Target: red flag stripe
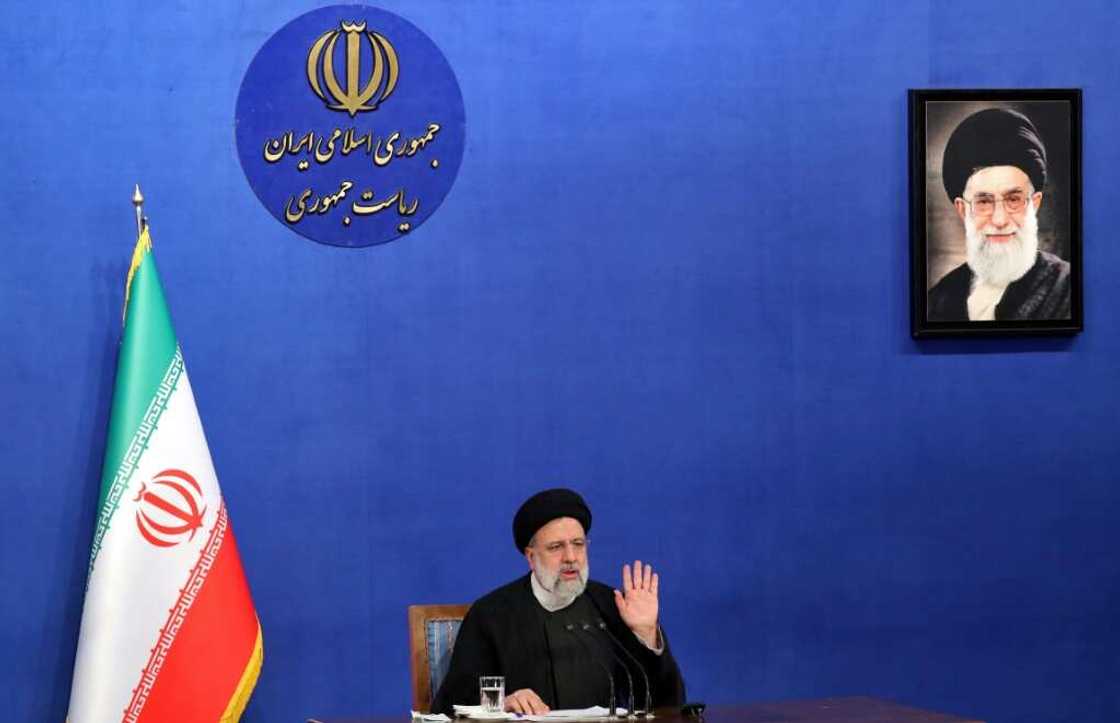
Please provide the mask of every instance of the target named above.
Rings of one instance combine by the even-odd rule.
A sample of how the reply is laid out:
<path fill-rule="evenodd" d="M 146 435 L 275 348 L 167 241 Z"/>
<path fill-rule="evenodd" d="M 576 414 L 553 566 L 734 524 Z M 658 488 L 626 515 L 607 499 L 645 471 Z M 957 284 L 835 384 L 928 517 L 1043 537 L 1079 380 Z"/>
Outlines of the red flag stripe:
<path fill-rule="evenodd" d="M 178 620 L 174 609 L 164 630 L 178 628 L 162 660 L 151 662 L 140 681 L 154 672 L 155 676 L 137 717 L 129 719 L 142 723 L 152 722 L 165 723 L 211 720 L 217 721 L 229 703 L 253 654 L 258 632 L 258 623 L 236 545 L 222 504 L 218 526 L 224 531 L 203 583 L 182 620 Z M 198 562 L 201 567 L 208 566 L 205 557 Z"/>

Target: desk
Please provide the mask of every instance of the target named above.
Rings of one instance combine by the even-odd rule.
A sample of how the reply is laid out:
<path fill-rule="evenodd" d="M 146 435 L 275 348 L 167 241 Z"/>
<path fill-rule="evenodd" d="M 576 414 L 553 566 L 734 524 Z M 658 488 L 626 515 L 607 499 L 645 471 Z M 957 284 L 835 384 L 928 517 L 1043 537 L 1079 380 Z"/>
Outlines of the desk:
<path fill-rule="evenodd" d="M 701 723 L 984 723 L 978 719 L 965 718 L 913 708 L 870 697 L 844 697 L 814 700 L 765 703 L 709 708 Z M 308 719 L 320 723 L 407 723 L 406 716 L 352 718 Z M 698 723 L 693 719 L 685 718 L 675 710 L 658 711 L 653 723 Z"/>

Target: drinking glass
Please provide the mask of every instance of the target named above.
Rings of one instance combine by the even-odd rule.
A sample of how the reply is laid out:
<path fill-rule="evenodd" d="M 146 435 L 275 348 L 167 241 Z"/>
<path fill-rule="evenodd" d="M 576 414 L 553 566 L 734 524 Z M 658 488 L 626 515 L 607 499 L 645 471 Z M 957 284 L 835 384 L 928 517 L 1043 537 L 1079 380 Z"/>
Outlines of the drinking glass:
<path fill-rule="evenodd" d="M 505 685 L 503 676 L 480 676 L 480 705 L 484 713 L 501 713 L 504 708 L 504 695 Z"/>

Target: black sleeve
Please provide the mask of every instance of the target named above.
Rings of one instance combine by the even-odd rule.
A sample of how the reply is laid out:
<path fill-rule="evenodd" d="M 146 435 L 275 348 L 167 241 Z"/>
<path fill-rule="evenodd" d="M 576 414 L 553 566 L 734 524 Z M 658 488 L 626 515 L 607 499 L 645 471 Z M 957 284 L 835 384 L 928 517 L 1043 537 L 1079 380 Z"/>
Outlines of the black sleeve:
<path fill-rule="evenodd" d="M 491 637 L 485 629 L 484 621 L 485 613 L 475 605 L 469 610 L 462 623 L 455 641 L 448 672 L 432 702 L 431 711 L 454 717 L 453 704 L 477 705 L 479 701 L 478 678 L 485 671 L 498 670 L 498 657 Z"/>
<path fill-rule="evenodd" d="M 971 289 L 971 273 L 965 263 L 943 276 L 927 293 L 927 320 L 932 322 L 955 321 L 968 321 L 967 299 Z"/>

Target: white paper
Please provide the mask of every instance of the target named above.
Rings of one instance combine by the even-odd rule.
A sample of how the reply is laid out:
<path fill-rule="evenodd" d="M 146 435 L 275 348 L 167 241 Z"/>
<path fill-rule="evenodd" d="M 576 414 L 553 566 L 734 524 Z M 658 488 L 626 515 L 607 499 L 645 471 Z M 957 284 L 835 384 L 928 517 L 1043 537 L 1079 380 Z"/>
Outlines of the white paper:
<path fill-rule="evenodd" d="M 587 720 L 590 719 L 603 719 L 611 717 L 611 711 L 607 708 L 598 706 L 582 709 L 563 709 L 551 710 L 548 714 L 537 716 L 530 715 L 518 717 L 521 719 L 531 721 L 543 721 L 569 719 Z M 629 712 L 622 708 L 617 708 L 619 715 L 625 715 Z"/>
<path fill-rule="evenodd" d="M 543 715 L 521 715 L 508 712 L 500 713 L 488 713 L 483 711 L 482 706 L 454 705 L 456 715 L 478 720 L 515 720 L 536 721 L 585 720 L 606 719 L 611 717 L 611 713 L 608 708 L 597 706 L 581 709 L 557 709 Z M 623 708 L 618 708 L 619 715 L 627 715 L 628 711 Z"/>
<path fill-rule="evenodd" d="M 507 712 L 484 712 L 482 705 L 453 705 L 454 711 L 457 716 L 463 716 L 480 720 L 510 720 L 518 717 L 516 714 Z"/>

